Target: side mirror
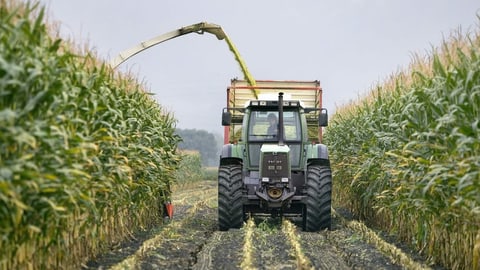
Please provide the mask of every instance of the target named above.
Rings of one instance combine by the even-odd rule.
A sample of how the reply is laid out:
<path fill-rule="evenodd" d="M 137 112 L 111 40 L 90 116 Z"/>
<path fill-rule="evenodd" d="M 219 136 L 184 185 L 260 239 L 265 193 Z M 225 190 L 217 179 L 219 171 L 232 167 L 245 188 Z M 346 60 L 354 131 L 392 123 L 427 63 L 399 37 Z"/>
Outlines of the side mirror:
<path fill-rule="evenodd" d="M 328 126 L 328 114 L 327 110 L 328 109 L 322 108 L 320 112 L 319 119 L 319 126 L 324 127 Z"/>
<path fill-rule="evenodd" d="M 231 124 L 231 120 L 232 116 L 230 110 L 229 112 L 227 108 L 224 108 L 222 114 L 222 126 L 230 126 Z"/>

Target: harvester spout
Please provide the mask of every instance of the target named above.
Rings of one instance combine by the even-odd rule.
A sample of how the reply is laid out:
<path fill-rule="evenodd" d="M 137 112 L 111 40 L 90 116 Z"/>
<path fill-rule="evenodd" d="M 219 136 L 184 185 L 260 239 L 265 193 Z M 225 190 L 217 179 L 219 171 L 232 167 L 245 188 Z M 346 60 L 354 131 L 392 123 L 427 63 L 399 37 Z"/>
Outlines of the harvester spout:
<path fill-rule="evenodd" d="M 218 40 L 222 40 L 226 38 L 226 35 L 221 26 L 215 24 L 209 23 L 204 22 L 203 24 L 202 31 L 215 35 Z"/>
<path fill-rule="evenodd" d="M 187 26 L 181 28 L 161 35 L 146 41 L 142 42 L 139 44 L 122 52 L 115 58 L 114 58 L 110 64 L 112 68 L 115 68 L 128 59 L 142 51 L 147 49 L 158 44 L 166 41 L 186 34 L 193 33 L 202 34 L 206 32 L 212 34 L 216 36 L 218 40 L 222 40 L 226 38 L 226 35 L 221 26 L 215 24 L 204 22 L 199 23 Z"/>

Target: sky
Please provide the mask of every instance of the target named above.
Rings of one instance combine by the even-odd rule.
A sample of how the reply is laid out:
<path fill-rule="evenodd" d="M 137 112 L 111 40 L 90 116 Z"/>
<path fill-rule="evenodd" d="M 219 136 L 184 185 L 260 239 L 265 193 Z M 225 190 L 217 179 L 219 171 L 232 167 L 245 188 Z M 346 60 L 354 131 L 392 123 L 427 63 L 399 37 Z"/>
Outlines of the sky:
<path fill-rule="evenodd" d="M 109 61 L 117 56 L 122 51 L 149 39 L 185 26 L 201 22 L 207 22 L 220 25 L 238 49 L 250 72 L 256 80 L 319 80 L 323 89 L 323 106 L 329 110 L 330 116 L 339 107 L 367 94 L 372 88 L 392 74 L 407 67 L 415 54 L 424 55 L 429 53 L 453 32 L 460 30 L 464 33 L 475 31 L 479 28 L 480 1 L 476 0 L 277 0 L 244 0 L 240 1 L 212 0 L 197 1 L 175 0 L 99 0 L 40 0 L 46 6 L 50 21 L 57 21 L 60 25 L 60 35 L 66 39 L 73 39 L 77 45 L 85 45 L 94 50 L 100 58 Z M 124 62 L 118 69 L 132 72 L 145 84 L 161 107 L 176 116 L 178 128 L 201 129 L 218 134 L 222 134 L 221 117 L 222 108 L 226 106 L 226 89 L 232 78 L 243 79 L 243 74 L 226 43 L 209 34 L 200 35 L 193 33 L 167 41 L 144 51 Z"/>

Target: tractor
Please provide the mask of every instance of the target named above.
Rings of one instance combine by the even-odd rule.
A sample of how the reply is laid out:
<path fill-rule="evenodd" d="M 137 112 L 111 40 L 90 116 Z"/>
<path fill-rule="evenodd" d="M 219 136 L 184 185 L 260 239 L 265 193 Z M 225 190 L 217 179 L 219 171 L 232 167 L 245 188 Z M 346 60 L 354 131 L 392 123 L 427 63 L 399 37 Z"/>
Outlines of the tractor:
<path fill-rule="evenodd" d="M 304 231 L 317 231 L 331 228 L 331 201 L 332 177 L 327 147 L 320 143 L 322 128 L 328 126 L 328 114 L 326 109 L 321 107 L 321 89 L 318 81 L 308 82 L 284 81 L 258 81 L 256 87 L 248 86 L 245 82 L 234 79 L 231 86 L 227 89 L 227 106 L 222 111 L 222 124 L 225 128 L 225 143 L 221 151 L 218 174 L 218 228 L 223 231 L 241 227 L 246 219 L 252 216 L 290 217 L 299 219 Z"/>

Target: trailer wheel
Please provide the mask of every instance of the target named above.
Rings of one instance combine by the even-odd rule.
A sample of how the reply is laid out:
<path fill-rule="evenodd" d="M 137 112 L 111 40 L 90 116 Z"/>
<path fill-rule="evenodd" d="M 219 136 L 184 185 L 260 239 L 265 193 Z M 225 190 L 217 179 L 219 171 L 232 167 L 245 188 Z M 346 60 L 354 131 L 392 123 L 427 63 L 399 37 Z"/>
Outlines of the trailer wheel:
<path fill-rule="evenodd" d="M 243 191 L 242 169 L 240 165 L 227 165 L 219 167 L 218 178 L 218 222 L 220 230 L 225 231 L 231 228 L 239 228 L 242 226 L 244 219 L 243 203 L 242 199 Z"/>
<path fill-rule="evenodd" d="M 324 229 L 331 229 L 331 199 L 332 183 L 331 170 L 329 166 L 312 165 L 307 168 L 307 180 L 306 184 L 307 190 L 307 198 L 303 213 L 303 229 L 306 231 L 316 231 Z"/>

